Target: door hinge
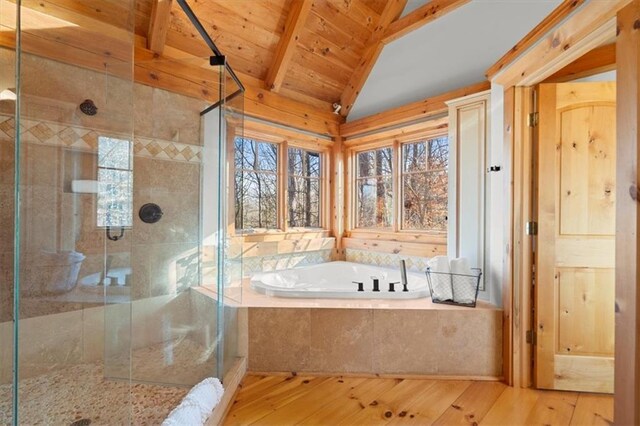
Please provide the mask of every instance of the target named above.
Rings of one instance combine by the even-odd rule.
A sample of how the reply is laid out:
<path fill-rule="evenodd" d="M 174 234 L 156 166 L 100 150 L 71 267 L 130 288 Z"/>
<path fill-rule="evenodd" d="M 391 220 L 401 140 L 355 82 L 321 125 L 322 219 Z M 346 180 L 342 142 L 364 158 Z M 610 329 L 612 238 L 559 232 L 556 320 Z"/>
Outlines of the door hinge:
<path fill-rule="evenodd" d="M 539 120 L 539 116 L 538 112 L 533 112 L 528 115 L 528 126 L 531 127 L 536 127 L 538 124 Z"/>
<path fill-rule="evenodd" d="M 536 332 L 531 330 L 527 330 L 526 333 L 526 343 L 534 345 L 538 344 L 537 343 L 537 334 Z"/>
<path fill-rule="evenodd" d="M 527 222 L 525 227 L 525 231 L 527 235 L 534 236 L 538 234 L 538 223 L 534 221 L 529 221 L 531 222 Z"/>

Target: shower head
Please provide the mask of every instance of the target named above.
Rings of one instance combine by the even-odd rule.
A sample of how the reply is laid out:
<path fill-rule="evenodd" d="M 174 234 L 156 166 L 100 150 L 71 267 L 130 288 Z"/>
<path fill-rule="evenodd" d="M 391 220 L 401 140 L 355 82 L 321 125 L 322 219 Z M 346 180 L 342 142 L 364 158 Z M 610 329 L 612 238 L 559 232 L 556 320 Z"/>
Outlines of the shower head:
<path fill-rule="evenodd" d="M 79 105 L 80 111 L 89 116 L 93 116 L 97 114 L 98 109 L 95 105 L 93 101 L 89 99 L 88 98 Z"/>

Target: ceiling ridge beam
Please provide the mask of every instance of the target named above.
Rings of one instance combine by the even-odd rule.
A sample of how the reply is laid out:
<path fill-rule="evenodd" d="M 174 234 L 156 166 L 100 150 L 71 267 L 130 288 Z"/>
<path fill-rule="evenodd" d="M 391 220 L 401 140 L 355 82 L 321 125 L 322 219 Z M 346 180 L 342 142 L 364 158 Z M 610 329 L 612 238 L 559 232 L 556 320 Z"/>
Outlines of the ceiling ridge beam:
<path fill-rule="evenodd" d="M 385 7 L 380 16 L 378 24 L 373 31 L 367 43 L 361 59 L 355 69 L 344 91 L 341 96 L 340 103 L 342 107 L 340 111 L 340 115 L 347 116 L 351 110 L 359 93 L 364 85 L 384 46 L 382 39 L 389 26 L 398 19 L 406 5 L 407 0 L 390 0 Z"/>
<path fill-rule="evenodd" d="M 172 0 L 153 0 L 152 8 L 147 40 L 147 48 L 152 51 L 159 54 L 163 52 L 165 45 L 168 30 L 170 25 L 171 17 Z"/>
<path fill-rule="evenodd" d="M 388 28 L 382 38 L 383 44 L 388 44 L 417 29 L 445 15 L 470 2 L 472 0 L 433 0 L 422 6 L 398 20 L 392 23 Z"/>
<path fill-rule="evenodd" d="M 302 29 L 303 29 L 312 7 L 312 0 L 293 0 L 288 14 L 283 33 L 278 44 L 272 65 L 269 69 L 265 81 L 266 86 L 275 92 L 279 91 L 283 83 L 284 78 L 296 47 Z"/>

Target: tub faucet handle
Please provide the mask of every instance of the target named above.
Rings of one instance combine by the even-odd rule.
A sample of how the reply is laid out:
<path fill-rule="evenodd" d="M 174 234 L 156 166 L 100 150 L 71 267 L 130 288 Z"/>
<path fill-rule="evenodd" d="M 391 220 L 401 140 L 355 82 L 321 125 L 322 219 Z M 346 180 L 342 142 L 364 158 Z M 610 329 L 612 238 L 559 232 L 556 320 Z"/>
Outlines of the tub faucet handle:
<path fill-rule="evenodd" d="M 364 290 L 364 284 L 363 282 L 353 281 L 351 282 L 358 285 L 358 292 L 363 292 Z"/>
<path fill-rule="evenodd" d="M 389 285 L 389 292 L 395 292 L 395 285 L 400 284 L 400 282 L 390 282 Z"/>
<path fill-rule="evenodd" d="M 380 291 L 379 286 L 379 280 L 377 277 L 373 277 L 372 275 L 373 285 L 373 292 L 378 292 Z"/>

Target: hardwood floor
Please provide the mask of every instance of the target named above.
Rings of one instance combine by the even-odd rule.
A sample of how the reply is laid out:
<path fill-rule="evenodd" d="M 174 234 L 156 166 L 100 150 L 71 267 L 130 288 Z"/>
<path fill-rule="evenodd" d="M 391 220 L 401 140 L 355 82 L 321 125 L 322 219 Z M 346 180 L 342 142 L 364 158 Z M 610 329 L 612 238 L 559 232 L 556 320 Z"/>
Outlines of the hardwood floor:
<path fill-rule="evenodd" d="M 391 424 L 440 425 L 587 425 L 611 425 L 613 417 L 613 397 L 609 395 L 534 390 L 508 387 L 501 383 L 476 381 L 305 376 L 301 375 L 278 376 L 248 375 L 243 381 L 225 421 L 224 425 L 291 425 L 295 424 L 314 425 L 368 425 Z"/>

